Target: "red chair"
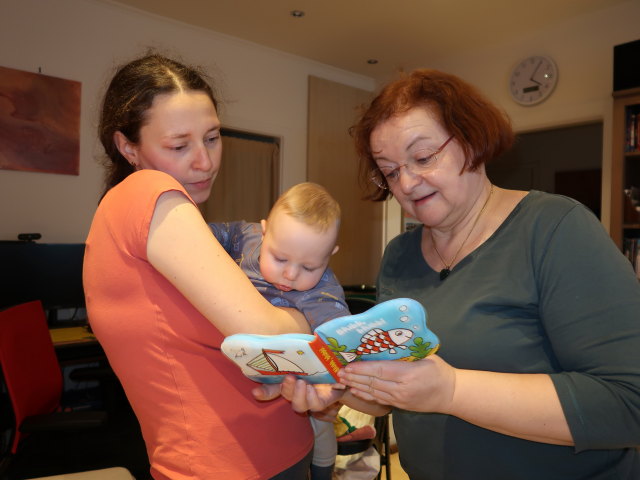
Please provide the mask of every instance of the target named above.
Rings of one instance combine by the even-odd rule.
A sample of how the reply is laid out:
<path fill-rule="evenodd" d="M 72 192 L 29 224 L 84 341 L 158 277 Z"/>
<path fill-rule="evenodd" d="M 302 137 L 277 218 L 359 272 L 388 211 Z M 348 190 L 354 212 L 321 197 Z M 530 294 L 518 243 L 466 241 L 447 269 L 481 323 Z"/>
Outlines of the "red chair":
<path fill-rule="evenodd" d="M 0 312 L 0 365 L 6 391 L 15 422 L 14 422 L 7 452 L 2 452 L 4 458 L 16 454 L 26 436 L 36 432 L 69 431 L 96 427 L 104 425 L 106 420 L 106 413 L 101 411 L 79 411 L 63 412 L 60 404 L 63 388 L 63 377 L 49 332 L 45 313 L 39 300 L 11 307 Z"/>

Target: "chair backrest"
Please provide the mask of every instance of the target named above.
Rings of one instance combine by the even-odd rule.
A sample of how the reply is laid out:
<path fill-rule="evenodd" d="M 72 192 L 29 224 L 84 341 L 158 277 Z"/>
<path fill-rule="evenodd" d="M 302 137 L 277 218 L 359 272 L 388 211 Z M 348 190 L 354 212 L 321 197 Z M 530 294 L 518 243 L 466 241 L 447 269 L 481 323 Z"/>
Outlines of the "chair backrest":
<path fill-rule="evenodd" d="M 46 414 L 56 411 L 59 407 L 63 384 L 62 374 L 49 332 L 45 313 L 39 300 L 11 307 L 0 312 L 0 363 L 16 422 L 16 429 L 11 448 L 12 453 L 16 453 L 21 437 L 19 427 L 25 418 L 33 415 Z"/>
<path fill-rule="evenodd" d="M 350 312 L 353 315 L 361 313 L 376 305 L 376 301 L 372 299 L 368 298 L 352 296 L 346 295 L 345 299 Z"/>
<path fill-rule="evenodd" d="M 376 431 L 375 437 L 371 439 L 361 440 L 355 440 L 342 442 L 338 441 L 337 451 L 337 455 L 352 455 L 365 452 L 373 445 L 380 456 L 380 468 L 375 478 L 378 480 L 381 479 L 383 465 L 385 468 L 387 480 L 391 479 L 390 463 L 389 414 L 378 417 L 374 418 L 374 427 Z"/>

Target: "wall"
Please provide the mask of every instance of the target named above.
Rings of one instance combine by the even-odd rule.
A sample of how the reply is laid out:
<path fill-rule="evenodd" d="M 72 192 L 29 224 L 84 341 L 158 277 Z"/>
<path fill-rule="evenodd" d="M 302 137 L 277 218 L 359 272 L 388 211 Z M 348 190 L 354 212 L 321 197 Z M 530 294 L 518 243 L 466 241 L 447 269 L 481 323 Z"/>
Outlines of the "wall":
<path fill-rule="evenodd" d="M 609 212 L 611 148 L 613 69 L 613 46 L 640 38 L 640 1 L 632 0 L 595 13 L 581 16 L 512 41 L 507 44 L 481 49 L 470 48 L 465 55 L 449 58 L 433 59 L 423 67 L 440 69 L 458 75 L 475 85 L 510 115 L 516 131 L 522 132 L 602 120 L 604 133 L 602 150 L 603 164 L 602 197 L 603 224 L 608 228 Z M 526 107 L 520 106 L 510 99 L 508 91 L 508 77 L 514 66 L 522 59 L 535 54 L 546 54 L 555 59 L 559 69 L 559 81 L 555 91 L 545 102 L 536 106 Z M 386 238 L 391 238 L 399 232 L 401 223 L 399 206 L 394 202 L 388 205 L 389 226 Z"/>
<path fill-rule="evenodd" d="M 32 72 L 42 71 L 46 75 L 80 81 L 82 85 L 80 176 L 71 176 L 0 170 L 0 239 L 15 239 L 19 232 L 41 232 L 43 242 L 81 242 L 86 237 L 101 189 L 102 170 L 96 160 L 101 151 L 96 139 L 98 101 L 115 66 L 145 51 L 147 46 L 156 46 L 166 52 L 180 55 L 185 61 L 202 65 L 213 75 L 224 102 L 221 118 L 226 127 L 280 137 L 283 154 L 281 187 L 285 188 L 306 178 L 307 75 L 313 75 L 367 90 L 375 88 L 372 79 L 219 34 L 147 14 L 108 2 L 96 0 L 0 0 L 0 65 Z"/>

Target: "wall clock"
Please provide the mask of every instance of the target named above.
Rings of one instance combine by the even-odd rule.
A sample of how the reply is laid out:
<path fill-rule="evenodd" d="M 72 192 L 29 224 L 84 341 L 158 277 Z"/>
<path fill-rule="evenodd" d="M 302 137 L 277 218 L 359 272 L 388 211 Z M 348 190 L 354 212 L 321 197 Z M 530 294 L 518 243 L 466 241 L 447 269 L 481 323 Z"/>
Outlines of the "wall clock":
<path fill-rule="evenodd" d="M 522 105 L 534 105 L 539 103 L 546 99 L 553 92 L 558 80 L 558 69 L 554 61 L 550 57 L 542 55 L 536 55 L 524 59 L 511 71 L 509 88 L 512 98 L 518 103 Z"/>

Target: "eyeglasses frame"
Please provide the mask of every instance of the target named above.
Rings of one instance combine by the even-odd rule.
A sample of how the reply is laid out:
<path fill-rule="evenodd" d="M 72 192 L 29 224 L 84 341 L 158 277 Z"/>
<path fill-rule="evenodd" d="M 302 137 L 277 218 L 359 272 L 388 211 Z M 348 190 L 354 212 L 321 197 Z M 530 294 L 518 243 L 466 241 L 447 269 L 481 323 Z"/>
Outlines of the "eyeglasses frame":
<path fill-rule="evenodd" d="M 390 188 L 386 179 L 386 177 L 378 167 L 370 172 L 369 180 L 373 183 L 379 188 L 386 190 Z M 429 156 L 431 158 L 435 157 L 437 160 L 437 154 L 438 156 L 455 136 L 453 133 L 444 143 Z M 400 171 L 404 167 L 409 167 L 409 161 L 393 169 L 392 171 L 396 170 Z"/>

